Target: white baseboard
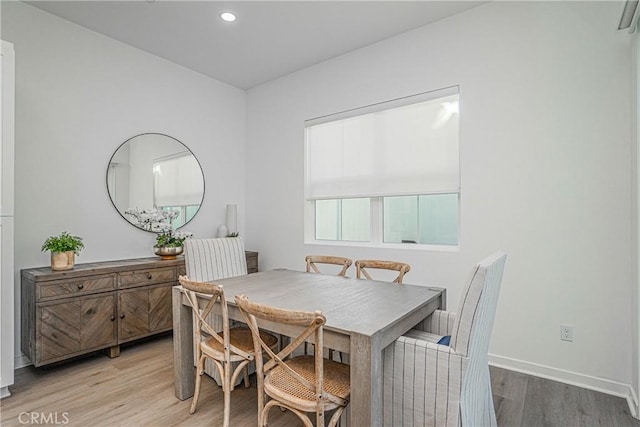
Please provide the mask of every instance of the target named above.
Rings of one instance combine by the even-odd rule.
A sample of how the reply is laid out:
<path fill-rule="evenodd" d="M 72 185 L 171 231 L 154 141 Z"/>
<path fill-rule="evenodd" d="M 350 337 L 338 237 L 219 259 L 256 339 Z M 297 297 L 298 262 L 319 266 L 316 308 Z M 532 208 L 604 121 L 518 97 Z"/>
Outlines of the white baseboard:
<path fill-rule="evenodd" d="M 638 396 L 636 391 L 635 391 L 633 387 L 629 387 L 630 389 L 630 394 L 627 398 L 628 405 L 629 405 L 632 416 L 637 419 L 640 419 L 640 401 L 638 400 Z"/>
<path fill-rule="evenodd" d="M 570 371 L 511 358 L 489 354 L 489 364 L 492 366 L 522 373 L 563 383 L 612 395 L 626 399 L 632 416 L 639 419 L 638 404 L 638 397 L 631 385 L 596 377 Z"/>
<path fill-rule="evenodd" d="M 8 386 L 0 388 L 0 399 L 10 396 L 11 394 L 9 390 Z"/>

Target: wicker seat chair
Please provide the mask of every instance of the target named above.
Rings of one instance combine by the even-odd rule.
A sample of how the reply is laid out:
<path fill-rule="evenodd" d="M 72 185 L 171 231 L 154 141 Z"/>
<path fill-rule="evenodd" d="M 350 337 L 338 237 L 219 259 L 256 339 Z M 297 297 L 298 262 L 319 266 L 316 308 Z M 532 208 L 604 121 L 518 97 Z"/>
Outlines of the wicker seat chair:
<path fill-rule="evenodd" d="M 184 241 L 186 275 L 191 280 L 203 282 L 208 282 L 247 274 L 247 269 L 244 243 L 242 237 L 222 238 L 188 239 Z M 220 387 L 223 382 L 212 362 L 207 360 L 205 364 L 205 373 L 212 377 Z M 222 317 L 212 312 L 207 320 L 215 330 L 222 330 Z M 248 367 L 250 375 L 253 371 L 253 363 Z"/>
<path fill-rule="evenodd" d="M 222 379 L 222 386 L 224 398 L 224 427 L 229 426 L 230 394 L 239 375 L 243 371 L 245 387 L 249 388 L 249 377 L 246 369 L 249 362 L 255 359 L 255 355 L 251 330 L 245 327 L 229 327 L 228 309 L 222 286 L 210 283 L 192 281 L 184 276 L 179 276 L 179 283 L 184 288 L 186 298 L 192 309 L 194 325 L 194 339 L 196 350 L 197 366 L 195 391 L 190 409 L 190 415 L 196 411 L 205 359 L 212 361 Z M 216 304 L 220 304 L 220 308 L 222 323 L 222 330 L 216 330 L 205 320 Z M 277 337 L 260 330 L 260 338 L 268 347 L 274 347 L 277 343 Z"/>
<path fill-rule="evenodd" d="M 366 269 L 379 269 L 397 271 L 399 272 L 398 276 L 392 281 L 395 283 L 402 284 L 403 278 L 406 273 L 410 271 L 410 265 L 405 263 L 392 261 L 370 260 L 358 260 L 355 262 L 356 270 L 356 277 L 361 279 L 363 275 L 367 280 L 372 280 L 372 277 Z"/>
<path fill-rule="evenodd" d="M 348 258 L 333 256 L 314 255 L 310 255 L 305 257 L 306 267 L 306 272 L 310 272 L 321 273 L 320 269 L 318 268 L 316 264 L 328 264 L 342 266 L 342 269 L 335 275 L 340 276 L 345 276 L 348 269 L 352 264 L 352 260 Z"/>
<path fill-rule="evenodd" d="M 335 427 L 349 402 L 350 392 L 350 369 L 348 365 L 324 358 L 320 352 L 315 352 L 314 356 L 306 355 L 288 358 L 294 350 L 305 340 L 312 336 L 316 348 L 323 348 L 323 329 L 326 319 L 319 311 L 313 312 L 286 310 L 252 302 L 245 296 L 235 296 L 236 303 L 252 331 L 256 356 L 256 370 L 258 386 L 258 426 L 263 427 L 267 425 L 268 412 L 274 406 L 288 409 L 298 416 L 305 426 L 309 427 L 313 425 L 308 413 L 315 413 L 316 426 L 325 426 L 325 412 L 335 410 L 329 421 L 329 427 Z M 273 352 L 259 334 L 257 319 L 298 328 L 305 329 L 277 354 Z M 264 363 L 261 350 L 268 354 L 271 359 Z M 265 403 L 266 398 L 270 399 Z"/>
<path fill-rule="evenodd" d="M 343 257 L 318 255 L 309 255 L 305 257 L 306 267 L 306 272 L 322 273 L 316 264 L 322 264 L 342 266 L 336 275 L 338 276 L 345 277 L 348 269 L 353 263 L 351 259 Z M 308 354 L 308 343 L 304 342 L 304 354 Z M 334 350 L 329 349 L 329 358 L 333 359 Z M 338 354 L 342 362 L 343 357 L 342 351 Z"/>
<path fill-rule="evenodd" d="M 384 426 L 424 425 L 453 427 L 464 426 L 496 426 L 496 417 L 493 404 L 488 361 L 488 349 L 506 258 L 506 253 L 498 252 L 476 264 L 471 279 L 462 294 L 457 314 L 437 310 L 415 329 L 411 330 L 384 350 Z M 443 338 L 449 336 L 449 345 Z"/>

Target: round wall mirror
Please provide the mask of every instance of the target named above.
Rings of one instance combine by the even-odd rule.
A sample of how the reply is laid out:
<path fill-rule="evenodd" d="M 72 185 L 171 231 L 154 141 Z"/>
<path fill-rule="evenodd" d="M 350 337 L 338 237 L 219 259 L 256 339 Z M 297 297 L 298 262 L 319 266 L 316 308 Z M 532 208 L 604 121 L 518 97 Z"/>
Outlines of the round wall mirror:
<path fill-rule="evenodd" d="M 132 137 L 120 145 L 111 158 L 107 170 L 107 187 L 110 198 L 114 206 L 123 218 L 138 228 L 152 232 L 175 230 L 188 223 L 196 214 L 201 206 L 204 194 L 204 177 L 201 166 L 191 151 L 182 143 L 176 139 L 166 135 L 155 133 L 147 133 Z"/>

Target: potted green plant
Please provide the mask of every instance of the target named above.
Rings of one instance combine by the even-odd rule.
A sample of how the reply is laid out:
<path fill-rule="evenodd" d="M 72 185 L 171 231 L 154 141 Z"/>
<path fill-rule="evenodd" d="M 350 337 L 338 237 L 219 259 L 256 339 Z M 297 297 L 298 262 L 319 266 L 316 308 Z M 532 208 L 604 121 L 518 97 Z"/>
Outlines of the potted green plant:
<path fill-rule="evenodd" d="M 51 270 L 68 270 L 73 268 L 75 263 L 75 255 L 79 255 L 79 252 L 85 247 L 81 237 L 71 235 L 66 231 L 57 236 L 51 236 L 46 239 L 42 246 L 41 251 L 51 251 Z"/>
<path fill-rule="evenodd" d="M 169 229 L 158 234 L 154 245 L 154 253 L 159 256 L 164 260 L 174 259 L 183 252 L 183 245 L 185 240 L 193 236 L 193 233 L 180 231 L 174 232 L 170 229 Z"/>

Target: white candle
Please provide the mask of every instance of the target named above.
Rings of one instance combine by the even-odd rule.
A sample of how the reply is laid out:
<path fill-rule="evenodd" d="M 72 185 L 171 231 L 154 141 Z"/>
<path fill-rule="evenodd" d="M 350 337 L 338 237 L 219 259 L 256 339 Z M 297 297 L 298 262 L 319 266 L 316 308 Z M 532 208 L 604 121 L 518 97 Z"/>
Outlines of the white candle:
<path fill-rule="evenodd" d="M 226 207 L 226 223 L 228 230 L 230 234 L 237 232 L 237 204 L 228 204 Z"/>

